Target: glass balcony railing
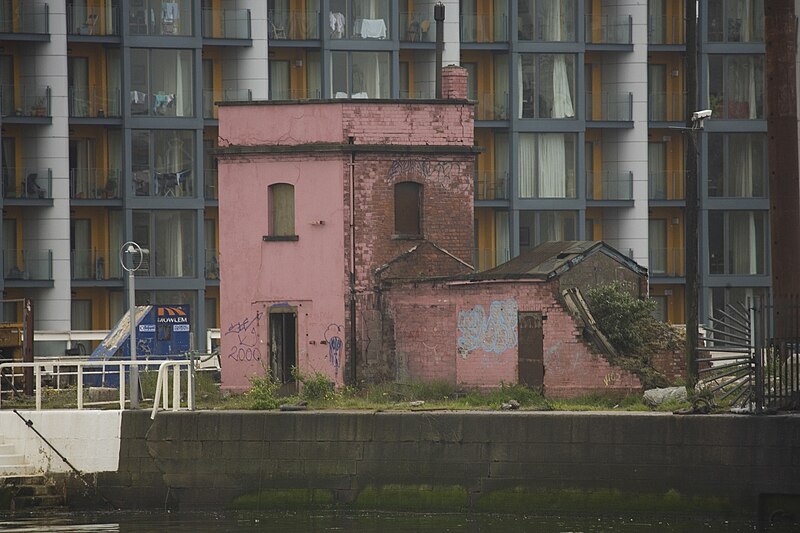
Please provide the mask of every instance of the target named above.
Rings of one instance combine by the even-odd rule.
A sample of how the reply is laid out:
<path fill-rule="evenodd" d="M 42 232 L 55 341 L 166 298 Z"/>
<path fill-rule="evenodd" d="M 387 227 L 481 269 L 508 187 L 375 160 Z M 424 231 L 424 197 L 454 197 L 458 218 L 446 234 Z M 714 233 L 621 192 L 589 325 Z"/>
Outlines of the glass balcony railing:
<path fill-rule="evenodd" d="M 651 171 L 648 172 L 648 187 L 650 200 L 684 200 L 684 195 L 685 171 Z"/>
<path fill-rule="evenodd" d="M 475 120 L 509 120 L 509 96 L 507 92 L 503 93 L 490 93 L 478 94 L 476 99 L 478 103 Z"/>
<path fill-rule="evenodd" d="M 3 272 L 5 280 L 28 280 L 47 281 L 53 279 L 52 256 L 52 250 L 48 249 L 42 250 L 21 249 L 19 250 L 3 250 Z"/>
<path fill-rule="evenodd" d="M 268 14 L 268 32 L 270 40 L 315 40 L 320 38 L 319 31 L 319 11 L 281 10 L 270 10 Z"/>
<path fill-rule="evenodd" d="M 218 169 L 204 169 L 204 196 L 206 200 L 218 200 Z"/>
<path fill-rule="evenodd" d="M 205 260 L 204 265 L 205 279 L 210 280 L 219 280 L 219 274 L 218 249 L 205 249 Z"/>
<path fill-rule="evenodd" d="M 80 8 L 68 5 L 66 21 L 67 25 L 67 35 L 110 36 L 116 36 L 120 34 L 119 27 L 119 8 L 110 6 L 101 8 L 96 11 L 84 7 Z"/>
<path fill-rule="evenodd" d="M 483 271 L 488 270 L 506 262 L 510 259 L 510 254 L 508 249 L 500 249 L 502 250 L 476 248 L 474 252 L 473 265 L 476 271 Z"/>
<path fill-rule="evenodd" d="M 270 90 L 270 100 L 276 100 L 299 101 L 318 99 L 322 97 L 319 89 L 304 89 L 300 90 L 284 89 L 277 89 L 273 87 Z"/>
<path fill-rule="evenodd" d="M 419 13 L 412 13 L 404 12 L 400 14 L 399 26 L 400 30 L 400 41 L 405 42 L 435 42 L 435 22 L 427 15 Z"/>
<path fill-rule="evenodd" d="M 202 12 L 202 37 L 209 39 L 251 39 L 251 14 L 249 9 L 226 9 L 220 10 L 204 9 Z"/>
<path fill-rule="evenodd" d="M 671 247 L 650 247 L 648 255 L 649 259 L 649 265 L 648 269 L 651 276 L 674 277 L 682 277 L 685 275 L 684 252 L 683 248 Z"/>
<path fill-rule="evenodd" d="M 419 88 L 421 89 L 410 90 L 400 90 L 400 99 L 435 99 L 435 88 Z"/>
<path fill-rule="evenodd" d="M 75 199 L 117 199 L 121 198 L 120 180 L 120 171 L 116 169 L 74 168 L 70 170 L 70 198 Z"/>
<path fill-rule="evenodd" d="M 249 89 L 228 89 L 220 91 L 207 89 L 203 91 L 203 117 L 206 119 L 218 119 L 218 109 L 215 103 L 219 101 L 226 102 L 252 101 L 252 91 Z"/>
<path fill-rule="evenodd" d="M 52 199 L 52 173 L 51 169 L 41 169 L 11 167 L 3 169 L 3 197 L 7 199 Z"/>
<path fill-rule="evenodd" d="M 509 198 L 508 172 L 484 171 L 476 174 L 474 189 L 474 196 L 475 200 L 505 200 Z"/>
<path fill-rule="evenodd" d="M 680 45 L 685 44 L 685 20 L 681 17 L 676 17 L 652 16 L 648 18 L 648 43 L 655 45 Z"/>
<path fill-rule="evenodd" d="M 629 15 L 613 16 L 605 15 L 590 15 L 586 17 L 586 42 L 592 44 L 632 44 L 632 17 Z"/>
<path fill-rule="evenodd" d="M 598 93 L 586 92 L 586 99 L 587 121 L 632 121 L 632 93 L 628 92 L 616 93 L 606 92 Z"/>
<path fill-rule="evenodd" d="M 122 279 L 122 272 L 118 262 L 117 250 L 94 249 L 77 249 L 71 250 L 71 259 L 70 263 L 72 280 L 94 280 L 98 281 L 105 280 Z"/>
<path fill-rule="evenodd" d="M 508 17 L 505 15 L 491 16 L 493 15 L 480 15 L 464 14 L 460 16 L 460 30 L 461 42 L 466 43 L 479 43 L 508 42 Z"/>
<path fill-rule="evenodd" d="M 91 86 L 92 87 L 71 87 L 68 89 L 69 111 L 70 117 L 75 118 L 94 118 L 117 117 L 121 117 L 121 102 L 120 95 L 118 90 L 105 90 L 104 88 Z"/>
<path fill-rule="evenodd" d="M 2 0 L 0 3 L 0 33 L 23 34 L 49 34 L 49 4 L 42 2 L 35 2 L 28 0 L 24 0 L 19 2 L 16 8 L 10 0 Z"/>
<path fill-rule="evenodd" d="M 648 96 L 648 121 L 671 121 L 684 122 L 686 119 L 685 105 L 686 99 L 686 93 L 650 93 Z"/>
<path fill-rule="evenodd" d="M 11 85 L 0 85 L 0 115 L 5 116 L 30 117 L 51 117 L 51 90 L 49 86 Z"/>
<path fill-rule="evenodd" d="M 632 185 L 633 177 L 632 172 L 617 172 L 610 171 L 600 173 L 586 172 L 586 184 L 587 188 L 586 192 L 587 200 L 632 200 Z"/>

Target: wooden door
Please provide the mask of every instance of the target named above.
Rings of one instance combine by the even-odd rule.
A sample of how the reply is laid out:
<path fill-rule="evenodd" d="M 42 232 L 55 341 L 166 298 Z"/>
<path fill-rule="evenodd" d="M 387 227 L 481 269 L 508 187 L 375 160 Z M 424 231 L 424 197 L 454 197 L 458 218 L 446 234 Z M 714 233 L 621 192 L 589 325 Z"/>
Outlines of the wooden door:
<path fill-rule="evenodd" d="M 543 341 L 542 312 L 519 312 L 518 374 L 519 383 L 532 388 L 542 389 L 543 385 L 544 372 L 543 355 Z"/>

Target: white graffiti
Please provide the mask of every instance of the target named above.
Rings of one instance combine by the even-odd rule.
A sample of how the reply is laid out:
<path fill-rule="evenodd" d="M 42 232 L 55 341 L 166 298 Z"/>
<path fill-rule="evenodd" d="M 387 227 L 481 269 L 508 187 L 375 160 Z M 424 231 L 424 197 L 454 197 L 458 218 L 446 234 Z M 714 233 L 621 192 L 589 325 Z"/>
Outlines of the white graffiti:
<path fill-rule="evenodd" d="M 503 301 L 493 301 L 490 306 L 488 318 L 483 305 L 476 305 L 472 310 L 459 312 L 458 323 L 459 336 L 458 341 L 458 352 L 461 357 L 466 359 L 467 355 L 474 350 L 481 349 L 487 352 L 500 353 L 516 346 L 518 342 L 517 321 L 518 306 L 515 300 L 510 299 Z"/>

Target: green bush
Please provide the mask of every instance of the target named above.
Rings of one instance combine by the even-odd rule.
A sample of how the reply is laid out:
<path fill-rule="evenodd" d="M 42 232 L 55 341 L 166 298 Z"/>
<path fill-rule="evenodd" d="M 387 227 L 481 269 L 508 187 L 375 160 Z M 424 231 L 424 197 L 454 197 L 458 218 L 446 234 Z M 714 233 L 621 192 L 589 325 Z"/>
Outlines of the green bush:
<path fill-rule="evenodd" d="M 648 299 L 640 299 L 634 296 L 623 282 L 616 281 L 610 284 L 603 285 L 592 288 L 587 291 L 587 302 L 600 330 L 617 350 L 623 353 L 635 353 L 644 350 L 648 344 L 651 335 L 657 324 L 652 315 L 655 308 L 655 301 Z"/>
<path fill-rule="evenodd" d="M 245 394 L 250 403 L 250 408 L 258 410 L 267 410 L 279 408 L 280 402 L 277 394 L 281 384 L 277 382 L 268 374 L 265 376 L 254 376 L 250 377 L 251 389 Z"/>
<path fill-rule="evenodd" d="M 306 376 L 300 373 L 295 367 L 292 372 L 295 379 L 303 384 L 301 396 L 304 400 L 313 401 L 320 401 L 333 399 L 335 388 L 334 384 L 327 375 L 320 372 L 315 372 L 313 376 Z"/>

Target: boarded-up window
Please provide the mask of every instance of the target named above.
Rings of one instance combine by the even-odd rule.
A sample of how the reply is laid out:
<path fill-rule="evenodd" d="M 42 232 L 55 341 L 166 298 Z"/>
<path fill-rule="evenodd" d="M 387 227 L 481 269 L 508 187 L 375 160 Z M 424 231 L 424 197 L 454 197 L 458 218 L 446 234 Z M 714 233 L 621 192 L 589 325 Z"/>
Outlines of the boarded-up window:
<path fill-rule="evenodd" d="M 401 235 L 417 236 L 422 234 L 421 225 L 421 217 L 422 185 L 414 182 L 402 182 L 395 185 L 395 233 Z"/>
<path fill-rule="evenodd" d="M 280 183 L 269 186 L 269 234 L 272 236 L 295 236 L 294 205 L 294 185 Z"/>

